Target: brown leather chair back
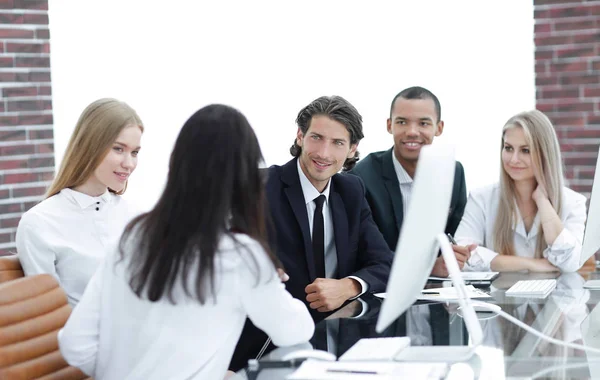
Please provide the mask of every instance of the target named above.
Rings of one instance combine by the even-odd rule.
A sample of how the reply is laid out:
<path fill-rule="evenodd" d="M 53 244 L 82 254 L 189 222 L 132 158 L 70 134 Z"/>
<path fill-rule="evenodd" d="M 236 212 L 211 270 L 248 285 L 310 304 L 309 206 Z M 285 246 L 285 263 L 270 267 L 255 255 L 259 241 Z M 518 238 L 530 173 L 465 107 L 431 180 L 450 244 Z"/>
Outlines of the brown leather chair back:
<path fill-rule="evenodd" d="M 66 322 L 71 312 L 66 295 L 54 277 L 48 274 L 42 274 L 13 280 L 0 284 L 0 379 L 22 380 L 29 379 L 58 380 L 58 379 L 73 380 L 87 379 L 86 375 L 76 368 L 68 366 L 58 350 L 57 334 Z"/>
<path fill-rule="evenodd" d="M 17 255 L 11 255 L 9 256 L 0 256 L 0 283 L 1 283 L 19 278 L 24 277 L 24 273 L 20 263 Z"/>

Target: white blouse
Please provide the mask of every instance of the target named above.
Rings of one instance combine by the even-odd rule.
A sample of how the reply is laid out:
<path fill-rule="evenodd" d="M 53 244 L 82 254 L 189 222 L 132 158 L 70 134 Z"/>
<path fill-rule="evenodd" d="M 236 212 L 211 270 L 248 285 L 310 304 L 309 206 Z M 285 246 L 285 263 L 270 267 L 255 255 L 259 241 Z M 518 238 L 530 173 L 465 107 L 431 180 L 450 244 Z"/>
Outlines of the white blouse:
<path fill-rule="evenodd" d="M 179 281 L 173 289 L 174 305 L 166 298 L 153 302 L 138 298 L 128 284 L 127 259 L 119 262 L 118 253 L 110 254 L 90 282 L 82 298 L 58 336 L 61 353 L 69 364 L 77 367 L 97 380 L 110 379 L 172 379 L 220 379 L 224 377 L 247 315 L 257 327 L 267 332 L 276 346 L 289 346 L 308 341 L 314 333 L 314 323 L 305 305 L 290 295 L 281 282 L 272 263 L 260 245 L 246 235 L 236 235 L 237 243 L 227 236 L 221 240 L 215 262 L 215 300 L 211 296 L 204 305 L 186 295 Z M 190 275 L 190 283 L 195 284 L 195 275 Z"/>
<path fill-rule="evenodd" d="M 499 203 L 500 193 L 499 183 L 472 191 L 469 197 L 463 217 L 455 235 L 455 239 L 459 245 L 477 244 L 478 248 L 473 252 L 463 270 L 482 271 L 489 271 L 491 261 L 499 254 L 494 250 L 493 241 L 493 231 Z M 543 251 L 543 256 L 562 271 L 571 272 L 578 270 L 581 253 L 586 217 L 586 197 L 564 186 L 563 191 L 563 205 L 560 217 L 563 224 L 563 229 L 552 244 Z M 540 221 L 538 213 L 528 234 L 526 230 L 522 218 L 518 213 L 518 223 L 514 232 L 514 246 L 516 256 L 534 258 Z"/>
<path fill-rule="evenodd" d="M 93 197 L 67 188 L 55 195 L 41 202 L 22 215 L 17 231 L 16 240 L 19 259 L 26 275 L 48 273 L 57 278 L 67 295 L 69 303 L 73 306 L 79 301 L 88 282 L 98 267 L 101 259 L 106 255 L 108 249 L 114 241 L 119 239 L 127 223 L 137 214 L 137 210 L 126 202 L 122 197 L 109 192 L 97 197 Z"/>

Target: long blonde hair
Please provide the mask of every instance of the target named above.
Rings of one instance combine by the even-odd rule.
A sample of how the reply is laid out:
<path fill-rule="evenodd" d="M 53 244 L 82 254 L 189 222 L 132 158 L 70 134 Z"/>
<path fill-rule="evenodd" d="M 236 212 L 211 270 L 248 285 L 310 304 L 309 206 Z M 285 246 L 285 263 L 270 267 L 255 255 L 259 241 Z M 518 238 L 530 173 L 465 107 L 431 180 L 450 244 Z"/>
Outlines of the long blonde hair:
<path fill-rule="evenodd" d="M 46 199 L 58 193 L 63 189 L 80 186 L 86 182 L 100 164 L 123 129 L 128 126 L 136 124 L 143 132 L 144 128 L 141 120 L 135 111 L 126 103 L 110 98 L 104 98 L 95 101 L 86 107 L 80 116 L 69 142 L 59 170 L 52 183 L 46 193 Z M 120 195 L 124 193 L 127 186 L 127 182 L 122 190 L 109 189 L 109 191 Z"/>
<path fill-rule="evenodd" d="M 562 209 L 562 198 L 564 181 L 561 155 L 559 143 L 553 125 L 546 115 L 537 110 L 520 113 L 510 118 L 504 126 L 502 131 L 501 152 L 504 147 L 504 137 L 507 130 L 513 128 L 522 128 L 529 148 L 533 168 L 546 188 L 549 200 L 559 216 Z M 516 192 L 514 182 L 505 170 L 501 160 L 500 191 L 500 199 L 494 227 L 494 250 L 505 255 L 515 255 L 514 242 L 514 230 L 517 224 Z M 544 238 L 543 230 L 539 227 L 535 253 L 535 258 L 541 258 L 546 245 Z"/>

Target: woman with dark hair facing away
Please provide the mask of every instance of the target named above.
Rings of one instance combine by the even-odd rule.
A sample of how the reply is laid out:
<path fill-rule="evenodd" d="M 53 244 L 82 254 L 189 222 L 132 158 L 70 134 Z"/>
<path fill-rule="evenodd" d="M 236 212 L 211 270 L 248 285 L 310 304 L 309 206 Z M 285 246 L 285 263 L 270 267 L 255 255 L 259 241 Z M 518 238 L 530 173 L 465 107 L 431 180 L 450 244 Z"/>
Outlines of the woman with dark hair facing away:
<path fill-rule="evenodd" d="M 139 212 L 121 196 L 126 190 L 129 177 L 137 166 L 141 138 L 144 128 L 141 119 L 129 105 L 116 99 L 104 98 L 93 102 L 85 108 L 78 120 L 69 142 L 58 173 L 47 191 L 45 199 L 25 213 L 20 220 L 16 236 L 17 250 L 25 275 L 48 273 L 57 278 L 67 295 L 69 303 L 73 306 L 79 301 L 88 282 L 98 267 L 111 243 L 119 238 L 128 222 Z"/>
<path fill-rule="evenodd" d="M 304 303 L 291 297 L 280 280 L 276 268 L 279 264 L 267 247 L 264 209 L 264 190 L 259 168 L 262 156 L 257 139 L 247 120 L 239 111 L 224 105 L 210 105 L 198 111 L 183 125 L 171 156 L 166 187 L 155 208 L 131 221 L 117 246 L 94 275 L 81 300 L 58 337 L 61 351 L 67 362 L 97 379 L 223 379 L 247 316 L 279 346 L 288 346 L 308 341 L 313 334 L 314 324 Z"/>

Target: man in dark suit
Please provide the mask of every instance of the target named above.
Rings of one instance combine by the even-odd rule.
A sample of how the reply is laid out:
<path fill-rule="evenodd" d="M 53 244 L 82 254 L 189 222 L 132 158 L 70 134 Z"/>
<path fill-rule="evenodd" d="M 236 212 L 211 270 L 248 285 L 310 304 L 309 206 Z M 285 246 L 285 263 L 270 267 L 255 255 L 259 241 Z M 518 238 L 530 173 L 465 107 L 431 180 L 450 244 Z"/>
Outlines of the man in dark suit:
<path fill-rule="evenodd" d="M 441 118 L 441 107 L 438 98 L 427 89 L 420 87 L 410 87 L 397 94 L 393 99 L 390 110 L 390 116 L 387 120 L 387 132 L 393 135 L 394 146 L 389 150 L 372 153 L 358 163 L 351 173 L 361 177 L 366 187 L 366 196 L 374 218 L 390 249 L 395 251 L 398 238 L 412 189 L 412 182 L 415 172 L 421 147 L 432 143 L 434 138 L 443 132 L 444 124 Z M 456 164 L 454 184 L 446 228 L 446 233 L 454 234 L 461 220 L 467 201 L 465 178 L 463 166 L 457 160 Z M 453 246 L 461 270 L 474 246 L 467 247 Z M 431 274 L 447 278 L 448 273 L 442 257 L 438 257 Z"/>
<path fill-rule="evenodd" d="M 367 292 L 373 293 L 385 291 L 393 256 L 381 233 L 373 220 L 369 206 L 365 198 L 365 188 L 359 177 L 337 173 L 343 168 L 347 170 L 352 168 L 358 159 L 357 145 L 363 137 L 361 116 L 353 106 L 340 96 L 324 96 L 315 100 L 301 110 L 296 120 L 298 127 L 296 138 L 290 152 L 294 158 L 283 166 L 273 166 L 269 168 L 266 186 L 266 193 L 270 214 L 270 233 L 271 247 L 280 259 L 290 279 L 285 283 L 288 291 L 295 297 L 304 301 L 317 322 L 347 302 Z M 263 342 L 253 326 L 248 322 L 244 329 L 230 368 L 235 370 L 246 359 L 251 358 Z"/>

